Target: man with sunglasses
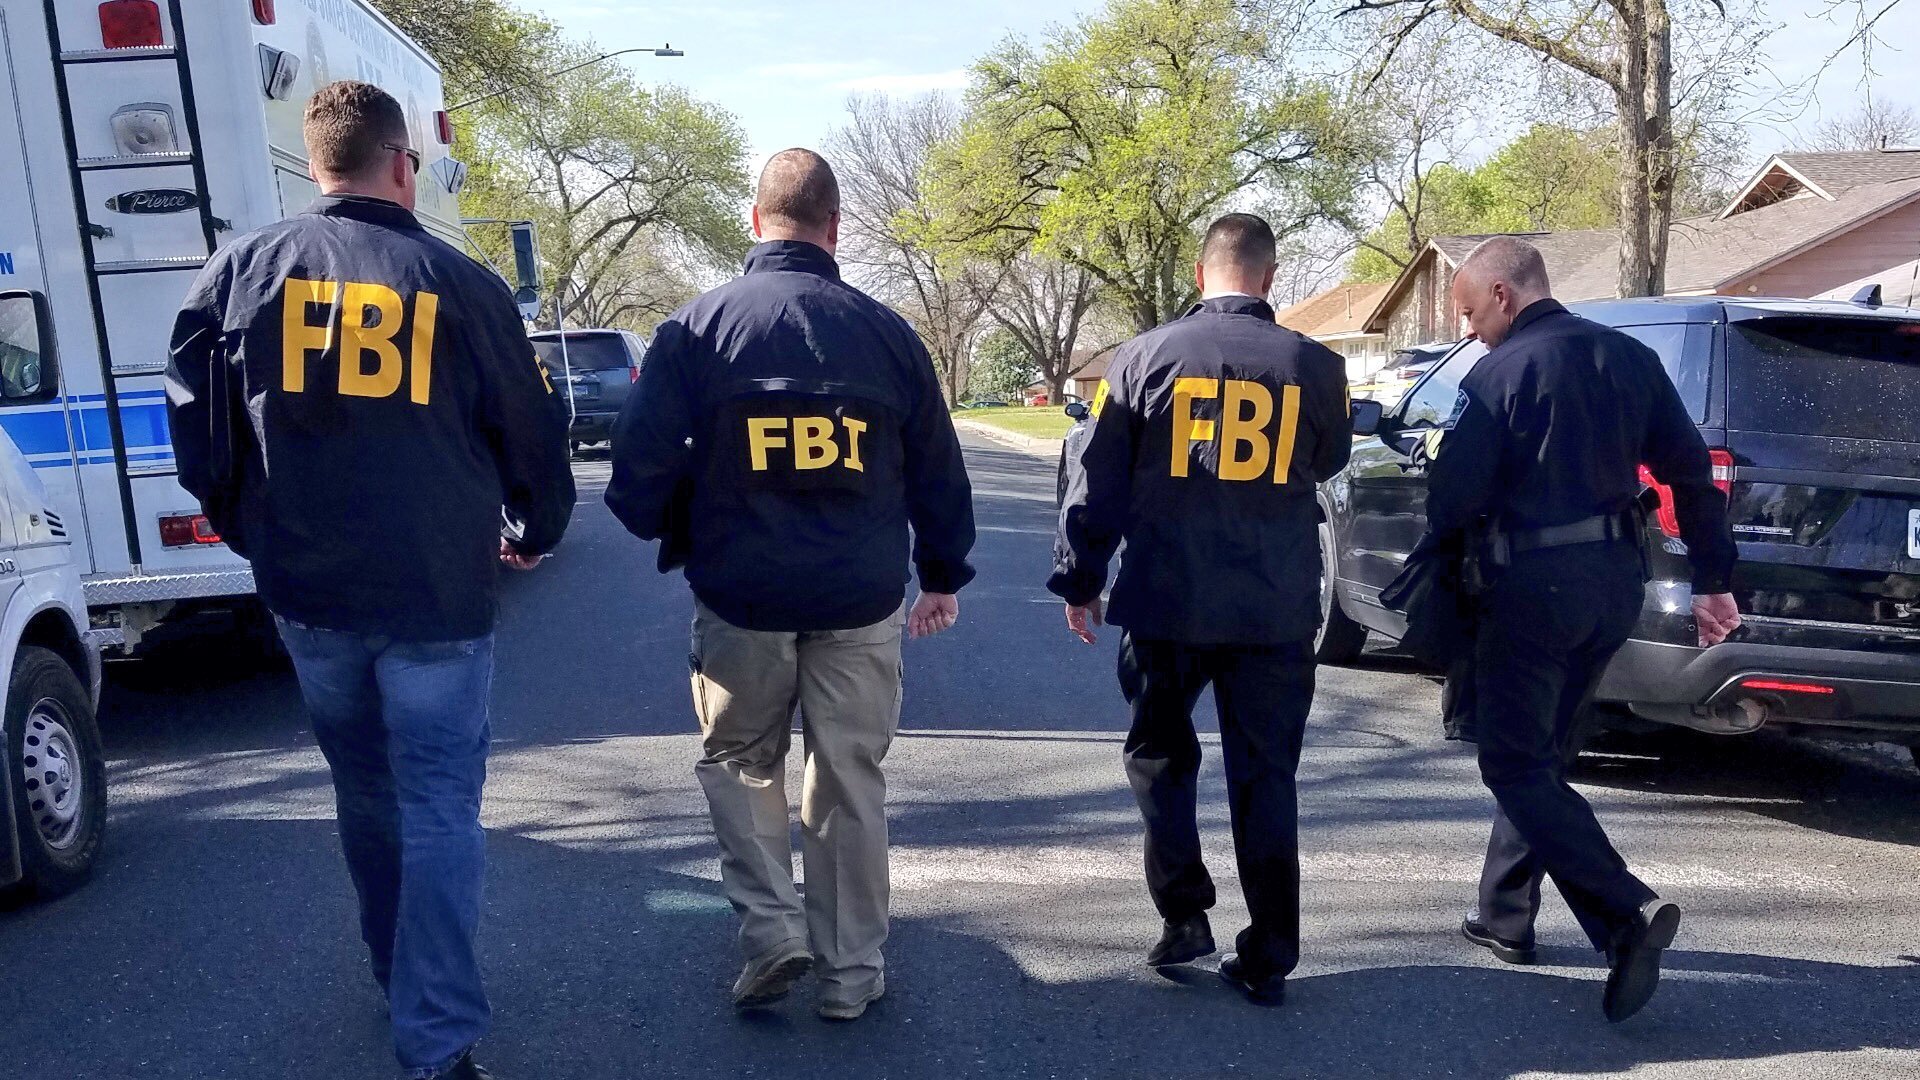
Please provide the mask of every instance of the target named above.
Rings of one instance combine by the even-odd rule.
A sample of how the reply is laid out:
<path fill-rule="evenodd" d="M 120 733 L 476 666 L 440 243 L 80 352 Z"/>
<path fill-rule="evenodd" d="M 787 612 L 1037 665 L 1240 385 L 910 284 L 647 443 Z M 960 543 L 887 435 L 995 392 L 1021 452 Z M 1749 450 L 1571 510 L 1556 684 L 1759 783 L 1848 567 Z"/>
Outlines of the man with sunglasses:
<path fill-rule="evenodd" d="M 167 386 L 179 476 L 228 544 L 251 562 L 260 597 L 277 618 L 334 782 L 340 831 L 374 977 L 388 1000 L 396 1054 L 408 1077 L 486 1077 L 470 1054 L 490 1022 L 473 939 L 482 903 L 484 844 L 479 813 L 488 747 L 497 565 L 530 570 L 560 539 L 575 500 L 566 442 L 566 417 L 536 359 L 505 283 L 483 266 L 426 232 L 412 214 L 420 160 L 395 99 L 368 83 L 336 82 L 316 92 L 303 125 L 312 175 L 323 194 L 307 211 L 234 240 L 207 262 L 176 321 Z M 503 539 L 502 508 L 513 526 Z"/>

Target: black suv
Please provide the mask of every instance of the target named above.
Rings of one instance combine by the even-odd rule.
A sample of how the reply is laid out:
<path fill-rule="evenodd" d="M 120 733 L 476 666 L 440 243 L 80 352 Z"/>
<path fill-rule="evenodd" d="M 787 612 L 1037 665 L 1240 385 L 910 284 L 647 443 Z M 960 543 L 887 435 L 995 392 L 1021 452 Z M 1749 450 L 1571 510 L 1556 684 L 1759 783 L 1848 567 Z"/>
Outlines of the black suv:
<path fill-rule="evenodd" d="M 1598 688 L 1602 722 L 1623 726 L 1649 721 L 1732 735 L 1772 726 L 1800 733 L 1902 742 L 1920 759 L 1920 310 L 1855 303 L 1689 296 L 1572 304 L 1574 312 L 1628 333 L 1653 348 L 1691 409 L 1711 452 L 1716 480 L 1730 494 L 1731 524 L 1741 552 L 1733 587 L 1746 625 L 1719 647 L 1698 649 L 1690 609 L 1690 575 L 1669 494 L 1644 472 L 1654 563 L 1641 622 Z M 1424 530 L 1425 469 L 1419 432 L 1453 423 L 1461 379 L 1487 350 L 1469 340 L 1449 351 L 1380 423 L 1378 436 L 1357 441 L 1350 466 L 1322 488 L 1323 628 L 1317 649 L 1323 662 L 1344 663 L 1357 657 L 1370 630 L 1395 638 L 1405 634 L 1404 617 L 1379 606 L 1379 592 L 1394 578 Z"/>
<path fill-rule="evenodd" d="M 612 426 L 638 374 L 646 346 L 638 335 L 618 329 L 565 330 L 564 336 L 555 330 L 529 334 L 536 352 L 548 368 L 557 391 L 567 395 L 573 415 L 569 434 L 570 444 L 575 451 L 582 445 L 610 440 Z"/>

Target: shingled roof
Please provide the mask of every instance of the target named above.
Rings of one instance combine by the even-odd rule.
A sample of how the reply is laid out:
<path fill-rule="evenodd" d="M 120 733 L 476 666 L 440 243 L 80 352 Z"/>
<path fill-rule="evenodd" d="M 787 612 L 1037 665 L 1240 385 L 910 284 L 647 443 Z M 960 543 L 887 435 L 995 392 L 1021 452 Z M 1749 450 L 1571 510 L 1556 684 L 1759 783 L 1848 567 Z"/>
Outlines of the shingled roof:
<path fill-rule="evenodd" d="M 1780 153 L 1771 157 L 1719 215 L 1722 219 L 1804 196 L 1830 200 L 1858 187 L 1920 177 L 1920 149 L 1897 149 L 1831 152 Z"/>
<path fill-rule="evenodd" d="M 1389 282 L 1340 285 L 1299 302 L 1278 313 L 1276 320 L 1279 324 L 1311 338 L 1320 339 L 1364 332 L 1364 323 L 1389 288 Z"/>

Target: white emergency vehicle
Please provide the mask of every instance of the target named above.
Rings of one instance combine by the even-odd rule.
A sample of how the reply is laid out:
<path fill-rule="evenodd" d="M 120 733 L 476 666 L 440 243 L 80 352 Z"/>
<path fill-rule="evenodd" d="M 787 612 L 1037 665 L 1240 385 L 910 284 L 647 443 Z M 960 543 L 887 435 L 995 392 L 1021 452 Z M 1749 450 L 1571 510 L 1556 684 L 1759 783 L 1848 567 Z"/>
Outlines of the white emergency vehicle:
<path fill-rule="evenodd" d="M 423 156 L 417 213 L 428 228 L 457 244 L 464 241 L 456 198 L 467 170 L 450 156 L 452 136 L 437 64 L 364 0 L 0 0 L 0 290 L 28 293 L 44 306 L 61 361 L 58 386 L 47 401 L 0 400 L 0 424 L 37 472 L 75 545 L 97 644 L 130 648 L 161 619 L 211 608 L 247 609 L 255 587 L 247 564 L 222 544 L 176 479 L 162 382 L 173 315 L 198 269 L 221 243 L 303 209 L 318 192 L 308 175 L 301 131 L 305 103 L 317 87 L 345 77 L 376 83 L 393 94 L 407 112 L 411 143 Z"/>

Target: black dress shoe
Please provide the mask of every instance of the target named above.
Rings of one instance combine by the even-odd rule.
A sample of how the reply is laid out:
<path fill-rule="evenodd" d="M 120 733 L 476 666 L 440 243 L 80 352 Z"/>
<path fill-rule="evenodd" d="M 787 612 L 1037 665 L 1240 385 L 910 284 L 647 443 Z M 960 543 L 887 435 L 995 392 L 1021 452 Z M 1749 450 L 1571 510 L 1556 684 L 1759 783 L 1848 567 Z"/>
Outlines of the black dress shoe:
<path fill-rule="evenodd" d="M 1469 941 L 1487 949 L 1495 956 L 1506 963 L 1518 965 L 1531 965 L 1537 963 L 1537 952 L 1534 944 L 1511 941 L 1494 935 L 1475 915 L 1469 915 L 1461 925 L 1461 933 Z"/>
<path fill-rule="evenodd" d="M 470 1052 L 451 1067 L 437 1074 L 435 1080 L 493 1080 L 492 1074 L 475 1062 Z"/>
<path fill-rule="evenodd" d="M 1255 978 L 1250 976 L 1238 956 L 1228 956 L 1221 964 L 1219 971 L 1221 978 L 1236 989 L 1252 1003 L 1264 1007 L 1276 1007 L 1283 1004 L 1285 996 L 1285 976 L 1274 975 Z"/>
<path fill-rule="evenodd" d="M 1656 899 L 1643 906 L 1630 925 L 1619 933 L 1609 949 L 1610 971 L 1603 998 L 1603 1010 L 1608 1021 L 1617 1023 L 1634 1015 L 1648 1003 L 1658 986 L 1662 951 L 1673 943 L 1681 918 L 1681 909 L 1673 902 Z"/>
<path fill-rule="evenodd" d="M 1154 968 L 1186 964 L 1215 952 L 1216 948 L 1207 916 L 1203 913 L 1180 921 L 1166 923 L 1159 941 L 1148 954 L 1147 963 Z"/>

